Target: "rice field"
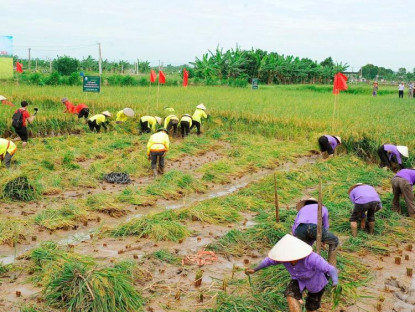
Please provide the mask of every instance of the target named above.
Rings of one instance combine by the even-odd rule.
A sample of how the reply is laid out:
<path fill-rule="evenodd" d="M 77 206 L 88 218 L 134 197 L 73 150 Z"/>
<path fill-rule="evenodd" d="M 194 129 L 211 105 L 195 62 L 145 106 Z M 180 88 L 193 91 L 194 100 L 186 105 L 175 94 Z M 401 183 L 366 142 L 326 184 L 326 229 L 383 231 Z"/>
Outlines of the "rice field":
<path fill-rule="evenodd" d="M 223 311 L 288 311 L 283 293 L 288 280 L 287 272 L 278 267 L 269 268 L 248 279 L 243 272 L 243 268 L 256 266 L 280 237 L 289 232 L 296 214 L 295 203 L 306 195 L 317 196 L 317 184 L 322 179 L 324 204 L 329 208 L 331 229 L 341 240 L 338 262 L 342 291 L 327 291 L 323 299 L 322 311 L 347 311 L 368 298 L 362 289 L 377 278 L 375 272 L 387 259 L 404 252 L 402 247 L 414 242 L 414 221 L 390 211 L 392 197 L 390 183 L 394 173 L 378 169 L 376 151 L 378 146 L 385 143 L 408 145 L 411 154 L 406 165 L 412 164 L 415 135 L 409 125 L 415 121 L 411 108 L 415 100 L 406 98 L 399 100 L 394 86 L 381 86 L 378 97 L 371 97 L 371 86 L 352 85 L 335 100 L 328 86 L 293 85 L 287 86 L 262 86 L 258 89 L 219 87 L 161 87 L 157 97 L 157 87 L 102 87 L 102 94 L 83 94 L 79 87 L 38 87 L 2 83 L 0 93 L 17 105 L 22 100 L 30 101 L 29 111 L 39 107 L 38 119 L 29 127 L 31 140 L 25 150 L 16 139 L 18 148 L 10 170 L 0 168 L 1 197 L 0 212 L 0 291 L 4 294 L 0 302 L 0 310 L 33 312 L 60 311 Z M 138 120 L 141 115 L 163 115 L 164 106 L 174 107 L 177 115 L 192 113 L 198 103 L 204 103 L 210 116 L 202 124 L 202 135 L 198 137 L 194 132 L 187 138 L 171 137 L 171 151 L 167 154 L 165 174 L 154 179 L 145 152 L 148 134 L 139 135 Z M 375 236 L 360 230 L 357 238 L 350 237 L 348 220 L 352 207 L 347 195 L 348 187 L 357 182 L 369 183 L 379 190 L 384 208 L 377 214 Z M 108 133 L 90 133 L 89 128 L 75 117 L 64 113 L 61 97 L 68 97 L 74 104 L 86 103 L 94 113 L 108 110 L 113 114 L 125 107 L 132 107 L 138 116 L 124 124 L 112 124 Z M 322 134 L 340 135 L 344 143 L 339 147 L 335 158 L 324 161 L 313 151 L 318 150 L 317 139 Z M 0 109 L 0 136 L 15 139 L 10 119 L 15 108 L 2 105 Z M 103 176 L 112 172 L 128 172 L 132 182 L 126 186 L 106 183 Z M 274 173 L 277 179 L 280 204 L 280 223 L 275 222 L 274 191 Z M 194 255 L 203 250 L 215 253 L 215 258 L 206 253 L 202 267 L 193 262 Z M 369 302 L 375 310 L 379 292 Z"/>

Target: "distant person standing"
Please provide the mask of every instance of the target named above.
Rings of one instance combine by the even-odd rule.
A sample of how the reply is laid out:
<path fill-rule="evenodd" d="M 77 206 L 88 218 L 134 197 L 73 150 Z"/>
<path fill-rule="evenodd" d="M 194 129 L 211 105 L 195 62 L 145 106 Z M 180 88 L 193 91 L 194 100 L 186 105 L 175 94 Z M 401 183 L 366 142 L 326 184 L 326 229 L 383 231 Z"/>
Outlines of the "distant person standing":
<path fill-rule="evenodd" d="M 194 127 L 198 128 L 197 129 L 197 135 L 200 135 L 201 133 L 201 119 L 203 118 L 207 119 L 206 108 L 204 105 L 205 104 L 200 104 L 196 106 L 196 109 L 192 117 L 192 125 L 190 129 L 191 129 Z"/>
<path fill-rule="evenodd" d="M 4 161 L 6 169 L 7 168 L 9 168 L 11 163 L 11 160 L 13 156 L 17 149 L 16 145 L 11 141 L 6 139 L 0 138 L 0 161 Z"/>
<path fill-rule="evenodd" d="M 26 101 L 22 101 L 21 104 L 21 108 L 18 109 L 14 114 L 12 120 L 12 126 L 14 127 L 15 131 L 22 141 L 22 147 L 25 147 L 27 145 L 28 137 L 27 125 L 29 122 L 29 124 L 33 122 L 35 118 L 35 116 L 31 116 L 27 110 L 28 102 Z M 35 111 L 37 111 L 37 108 L 35 108 Z"/>
<path fill-rule="evenodd" d="M 323 158 L 326 159 L 329 157 L 333 157 L 334 155 L 334 151 L 339 144 L 341 144 L 341 138 L 338 136 L 327 135 L 323 135 L 318 139 L 319 147 L 320 145 L 320 150 L 323 154 Z"/>
<path fill-rule="evenodd" d="M 398 87 L 399 94 L 399 98 L 403 98 L 404 93 L 404 89 L 405 87 L 403 83 L 401 82 Z"/>
<path fill-rule="evenodd" d="M 378 83 L 376 80 L 373 84 L 373 91 L 372 95 L 374 96 L 377 96 L 378 88 Z"/>
<path fill-rule="evenodd" d="M 408 92 L 409 98 L 413 98 L 414 92 L 414 84 L 413 82 L 408 85 L 409 93 Z"/>

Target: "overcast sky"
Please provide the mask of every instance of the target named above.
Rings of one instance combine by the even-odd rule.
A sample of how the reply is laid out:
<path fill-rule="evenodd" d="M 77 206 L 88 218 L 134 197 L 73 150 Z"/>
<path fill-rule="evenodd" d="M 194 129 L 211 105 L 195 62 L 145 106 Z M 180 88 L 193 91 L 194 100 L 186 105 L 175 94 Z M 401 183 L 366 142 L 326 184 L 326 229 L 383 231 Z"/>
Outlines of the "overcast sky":
<path fill-rule="evenodd" d="M 336 61 L 350 64 L 350 70 L 357 70 L 363 65 L 370 63 L 396 70 L 402 66 L 411 71 L 415 66 L 415 6 L 410 0 L 332 0 L 328 1 L 322 0 L 210 0 L 206 1 L 170 0 L 149 1 L 131 0 L 0 0 L 0 35 L 12 35 L 14 39 L 14 54 L 27 58 L 27 49 L 31 47 L 33 59 L 66 55 L 81 58 L 90 55 L 98 59 L 98 49 L 96 43 L 102 43 L 102 59 L 117 60 L 122 59 L 132 61 L 137 59 L 150 61 L 153 66 L 160 60 L 165 64 L 179 65 L 186 63 L 219 46 L 227 50 L 238 45 L 243 49 L 257 48 L 282 54 L 310 58 L 319 62 L 330 56 Z"/>

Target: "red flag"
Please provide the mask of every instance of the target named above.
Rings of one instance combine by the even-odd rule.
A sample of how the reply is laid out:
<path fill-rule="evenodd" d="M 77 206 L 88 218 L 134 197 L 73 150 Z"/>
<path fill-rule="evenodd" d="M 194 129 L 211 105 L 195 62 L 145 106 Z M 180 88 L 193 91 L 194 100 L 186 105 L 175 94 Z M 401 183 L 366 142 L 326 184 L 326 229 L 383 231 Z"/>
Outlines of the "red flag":
<path fill-rule="evenodd" d="M 183 86 L 186 87 L 187 87 L 188 83 L 189 72 L 185 69 L 183 71 Z"/>
<path fill-rule="evenodd" d="M 150 82 L 153 83 L 156 81 L 156 73 L 152 68 L 150 75 Z"/>
<path fill-rule="evenodd" d="M 159 73 L 159 83 L 161 84 L 165 84 L 166 82 L 166 78 L 164 72 L 160 70 Z"/>
<path fill-rule="evenodd" d="M 21 67 L 23 67 L 21 63 L 17 62 L 16 63 L 16 71 L 20 73 L 24 72 L 23 71 L 23 68 Z"/>
<path fill-rule="evenodd" d="M 347 90 L 347 83 L 348 77 L 343 74 L 339 72 L 334 76 L 333 93 L 334 94 L 339 94 L 339 91 L 343 90 Z"/>

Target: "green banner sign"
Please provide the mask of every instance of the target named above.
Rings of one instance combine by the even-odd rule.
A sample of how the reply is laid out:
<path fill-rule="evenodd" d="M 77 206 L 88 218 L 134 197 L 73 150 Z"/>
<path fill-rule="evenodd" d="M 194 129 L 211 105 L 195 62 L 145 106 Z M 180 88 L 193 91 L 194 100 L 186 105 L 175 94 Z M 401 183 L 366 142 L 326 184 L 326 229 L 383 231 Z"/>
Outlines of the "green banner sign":
<path fill-rule="evenodd" d="M 259 79 L 257 78 L 253 78 L 252 81 L 252 89 L 258 89 L 259 81 Z"/>
<path fill-rule="evenodd" d="M 101 82 L 101 78 L 98 76 L 84 76 L 83 79 L 83 92 L 95 92 L 99 93 L 100 91 Z"/>

